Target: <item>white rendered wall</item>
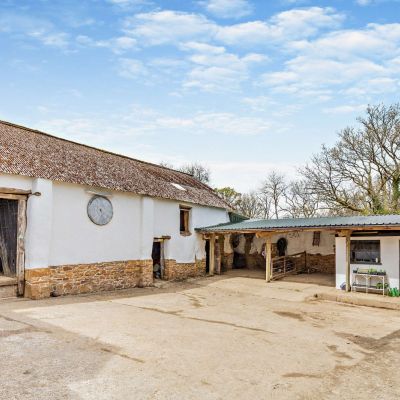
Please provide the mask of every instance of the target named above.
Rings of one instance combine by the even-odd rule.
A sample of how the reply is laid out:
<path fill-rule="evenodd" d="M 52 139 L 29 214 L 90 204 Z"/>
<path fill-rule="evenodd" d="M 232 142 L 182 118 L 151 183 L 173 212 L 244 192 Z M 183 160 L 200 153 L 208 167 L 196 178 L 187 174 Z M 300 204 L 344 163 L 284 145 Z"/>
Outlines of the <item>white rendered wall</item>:
<path fill-rule="evenodd" d="M 41 196 L 29 196 L 27 204 L 27 230 L 25 238 L 25 269 L 48 267 L 50 260 L 50 245 L 52 237 L 53 195 L 53 186 L 52 181 L 38 178 L 33 180 L 32 185 L 32 192 L 38 192 Z"/>
<path fill-rule="evenodd" d="M 346 282 L 346 237 L 336 237 L 335 244 L 336 242 L 336 254 L 335 258 L 336 270 L 336 288 L 339 289 L 341 284 Z"/>
<path fill-rule="evenodd" d="M 23 190 L 32 190 L 32 186 L 33 178 L 15 175 L 11 175 L 2 173 L 0 173 L 0 187 L 5 188 L 11 188 Z"/>
<path fill-rule="evenodd" d="M 356 267 L 382 269 L 386 270 L 389 281 L 391 287 L 399 287 L 399 275 L 400 261 L 399 257 L 400 245 L 400 236 L 394 236 L 387 237 L 383 236 L 372 236 L 370 237 L 352 237 L 352 240 L 380 240 L 381 244 L 381 265 L 361 264 L 351 264 L 351 282 L 353 281 L 352 272 Z M 339 237 L 336 240 L 336 287 L 340 289 L 340 285 L 345 281 L 346 251 L 346 242 L 345 238 Z"/>
<path fill-rule="evenodd" d="M 272 244 L 276 243 L 281 238 L 286 238 L 288 245 L 286 254 L 289 255 L 306 251 L 310 254 L 318 254 L 327 255 L 335 253 L 335 233 L 323 231 L 321 231 L 320 242 L 319 246 L 313 246 L 313 231 L 307 231 L 305 232 L 296 232 L 277 234 L 272 236 Z M 265 238 L 260 238 L 254 237 L 250 252 L 252 254 L 257 253 L 261 254 L 262 247 L 265 243 Z M 239 246 L 234 250 L 244 255 L 245 240 L 244 235 L 241 234 Z"/>
<path fill-rule="evenodd" d="M 102 193 L 102 189 L 87 188 L 85 186 L 4 174 L 0 174 L 0 187 L 14 188 L 41 192 L 41 196 L 30 196 L 27 205 L 27 228 L 25 244 L 25 269 L 44 268 L 50 266 L 144 259 L 151 258 L 153 239 L 160 236 L 171 236 L 171 240 L 167 241 L 165 258 L 177 259 L 177 262 L 188 263 L 205 257 L 205 244 L 200 235 L 195 232 L 193 228 L 212 225 L 229 221 L 226 210 L 189 204 L 192 207 L 190 221 L 191 236 L 181 236 L 179 229 L 180 225 L 179 202 L 159 199 L 119 192 L 110 192 L 114 214 L 110 223 L 104 226 L 99 226 L 91 222 L 87 214 L 87 205 L 92 195 L 86 190 L 92 190 Z"/>
<path fill-rule="evenodd" d="M 72 264 L 80 264 L 112 261 L 141 259 L 141 197 L 127 193 L 113 192 L 109 198 L 113 206 L 113 217 L 107 225 L 99 226 L 93 223 L 87 215 L 87 204 L 93 194 L 87 192 L 85 186 L 63 183 L 53 183 L 53 218 L 50 248 L 49 266 Z"/>
<path fill-rule="evenodd" d="M 191 206 L 190 219 L 189 223 L 191 235 L 183 237 L 180 233 L 180 216 L 179 205 L 182 203 L 160 199 L 154 199 L 154 237 L 171 236 L 170 240 L 166 241 L 165 246 L 165 259 L 174 259 L 179 263 L 187 263 L 194 262 L 195 258 L 200 259 L 205 258 L 205 244 L 200 235 L 196 233 L 194 229 L 226 222 L 229 221 L 228 213 L 223 209 L 195 205 L 187 203 L 186 205 Z"/>

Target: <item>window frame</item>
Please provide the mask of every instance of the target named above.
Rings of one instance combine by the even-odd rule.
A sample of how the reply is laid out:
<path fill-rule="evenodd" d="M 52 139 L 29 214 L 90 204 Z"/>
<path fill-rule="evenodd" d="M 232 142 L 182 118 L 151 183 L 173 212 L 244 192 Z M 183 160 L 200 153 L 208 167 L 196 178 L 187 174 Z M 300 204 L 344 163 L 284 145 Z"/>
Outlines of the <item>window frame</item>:
<path fill-rule="evenodd" d="M 382 263 L 381 245 L 381 241 L 379 240 L 370 240 L 372 239 L 364 240 L 352 239 L 350 243 L 350 263 L 353 264 L 379 265 L 383 264 Z M 365 253 L 372 252 L 372 253 L 378 251 L 378 257 L 375 257 L 379 260 L 377 261 L 371 261 L 371 256 L 369 261 L 364 259 L 365 260 L 357 260 L 354 253 L 357 249 L 354 248 L 356 244 L 363 244 L 365 248 L 367 245 L 372 243 L 377 244 L 378 244 L 378 250 L 371 248 L 370 250 L 361 248 L 362 249 L 358 249 L 358 251 L 360 252 L 364 251 Z"/>
<path fill-rule="evenodd" d="M 190 226 L 191 220 L 191 212 L 192 208 L 188 206 L 184 205 L 179 205 L 179 225 L 180 235 L 185 236 L 190 236 L 191 234 Z M 183 216 L 183 224 L 185 229 L 183 231 L 182 228 L 182 214 Z"/>
<path fill-rule="evenodd" d="M 313 241 L 312 243 L 313 247 L 318 247 L 320 246 L 321 238 L 321 231 L 314 231 L 313 234 Z"/>

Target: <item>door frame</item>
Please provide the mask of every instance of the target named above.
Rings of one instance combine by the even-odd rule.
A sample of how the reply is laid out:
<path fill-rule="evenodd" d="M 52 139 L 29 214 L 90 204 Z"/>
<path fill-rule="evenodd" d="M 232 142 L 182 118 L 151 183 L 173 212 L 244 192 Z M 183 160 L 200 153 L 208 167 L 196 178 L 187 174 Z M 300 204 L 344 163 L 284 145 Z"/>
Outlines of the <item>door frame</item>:
<path fill-rule="evenodd" d="M 17 296 L 23 296 L 24 292 L 25 280 L 25 235 L 27 223 L 26 211 L 27 209 L 27 201 L 30 191 L 25 191 L 13 189 L 0 188 L 0 198 L 18 201 L 17 228 L 17 238 L 16 261 Z"/>

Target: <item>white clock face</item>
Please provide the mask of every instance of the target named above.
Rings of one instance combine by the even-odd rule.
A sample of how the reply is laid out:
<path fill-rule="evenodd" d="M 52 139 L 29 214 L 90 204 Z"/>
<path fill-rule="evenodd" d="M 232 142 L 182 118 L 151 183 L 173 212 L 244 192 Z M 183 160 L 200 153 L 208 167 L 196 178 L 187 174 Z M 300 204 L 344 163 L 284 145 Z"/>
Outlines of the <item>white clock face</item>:
<path fill-rule="evenodd" d="M 89 217 L 92 222 L 98 225 L 104 225 L 108 224 L 111 220 L 113 216 L 113 209 L 112 204 L 109 199 L 101 196 L 93 196 L 90 200 L 87 207 L 87 212 Z"/>

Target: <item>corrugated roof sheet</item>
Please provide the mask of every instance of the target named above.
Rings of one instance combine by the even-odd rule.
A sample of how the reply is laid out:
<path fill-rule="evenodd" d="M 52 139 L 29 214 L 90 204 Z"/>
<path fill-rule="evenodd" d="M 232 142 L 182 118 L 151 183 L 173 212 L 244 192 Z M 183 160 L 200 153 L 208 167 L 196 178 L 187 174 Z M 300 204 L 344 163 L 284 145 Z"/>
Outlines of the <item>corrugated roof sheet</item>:
<path fill-rule="evenodd" d="M 6 122 L 0 120 L 0 172 L 85 185 L 145 195 L 194 203 L 202 205 L 229 209 L 228 205 L 209 187 L 187 174 L 174 170 L 73 142 L 31 129 Z M 175 187 L 172 183 L 182 186 L 185 190 Z"/>
<path fill-rule="evenodd" d="M 400 215 L 375 215 L 371 216 L 360 216 L 338 217 L 304 218 L 278 219 L 254 220 L 249 220 L 238 223 L 229 223 L 197 229 L 200 231 L 211 232 L 234 231 L 270 231 L 290 229 L 315 228 L 320 228 L 331 229 L 350 227 L 373 227 L 400 226 Z"/>

